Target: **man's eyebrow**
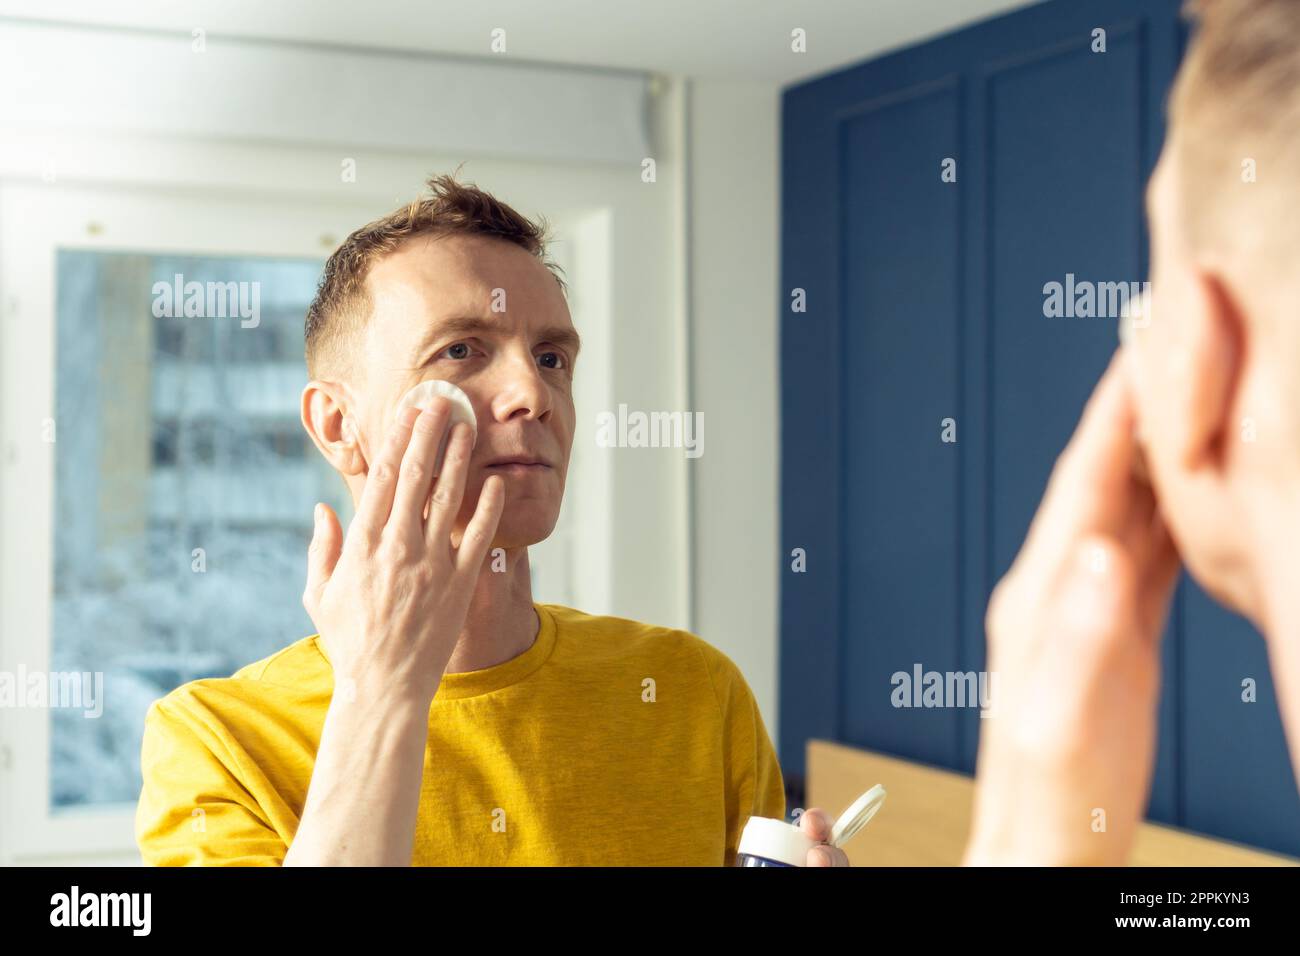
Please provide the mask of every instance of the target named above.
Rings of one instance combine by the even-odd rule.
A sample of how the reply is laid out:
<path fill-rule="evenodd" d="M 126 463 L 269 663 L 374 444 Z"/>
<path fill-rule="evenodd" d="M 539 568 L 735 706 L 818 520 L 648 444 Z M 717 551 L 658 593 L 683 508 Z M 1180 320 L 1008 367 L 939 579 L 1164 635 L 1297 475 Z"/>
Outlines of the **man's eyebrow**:
<path fill-rule="evenodd" d="M 419 346 L 419 351 L 421 355 L 437 341 L 453 336 L 477 333 L 489 335 L 498 335 L 507 329 L 500 324 L 477 316 L 454 316 L 442 320 L 432 327 Z M 576 330 L 569 326 L 556 326 L 546 327 L 538 332 L 538 339 L 570 350 L 575 359 L 581 347 L 581 339 Z"/>
<path fill-rule="evenodd" d="M 581 338 L 574 328 L 566 326 L 552 326 L 541 331 L 539 338 L 571 351 L 572 357 L 576 358 L 581 348 Z"/>

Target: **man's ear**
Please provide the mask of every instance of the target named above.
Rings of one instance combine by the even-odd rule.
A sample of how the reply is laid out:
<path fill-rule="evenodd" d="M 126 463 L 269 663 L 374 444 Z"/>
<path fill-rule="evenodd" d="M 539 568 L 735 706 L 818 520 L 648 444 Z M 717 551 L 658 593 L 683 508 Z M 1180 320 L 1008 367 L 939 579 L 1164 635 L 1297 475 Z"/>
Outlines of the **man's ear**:
<path fill-rule="evenodd" d="M 1180 326 L 1176 341 L 1176 370 L 1168 382 L 1180 392 L 1175 405 L 1184 411 L 1175 424 L 1176 447 L 1182 466 L 1192 472 L 1208 466 L 1217 469 L 1222 463 L 1225 443 L 1234 427 L 1232 419 L 1248 331 L 1239 302 L 1228 284 L 1218 274 L 1196 271 L 1191 291 L 1189 314 L 1162 318 Z"/>
<path fill-rule="evenodd" d="M 335 470 L 346 476 L 365 474 L 367 465 L 360 441 L 353 410 L 345 388 L 338 383 L 314 380 L 305 385 L 301 398 L 301 419 L 304 427 L 318 449 Z"/>

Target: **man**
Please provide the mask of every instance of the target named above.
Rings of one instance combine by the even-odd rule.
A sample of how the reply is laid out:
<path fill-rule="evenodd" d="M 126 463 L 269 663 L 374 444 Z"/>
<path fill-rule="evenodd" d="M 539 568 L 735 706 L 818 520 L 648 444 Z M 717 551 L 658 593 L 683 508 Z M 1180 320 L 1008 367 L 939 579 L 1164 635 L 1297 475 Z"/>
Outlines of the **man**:
<path fill-rule="evenodd" d="M 1300 532 L 1300 326 L 1300 267 L 1300 5 L 1293 0 L 1209 0 L 1190 5 L 1201 21 L 1172 95 L 1168 139 L 1147 195 L 1152 235 L 1152 303 L 1149 315 L 1131 323 L 1121 351 L 1101 381 L 1055 470 L 1020 555 L 993 595 L 988 614 L 990 669 L 999 675 L 999 696 L 980 745 L 974 825 L 965 859 L 968 864 L 1120 864 L 1126 860 L 1149 795 L 1155 748 L 1160 639 L 1180 559 L 1214 597 L 1246 616 L 1265 634 L 1293 762 L 1300 768 L 1300 598 L 1295 551 Z"/>
<path fill-rule="evenodd" d="M 444 176 L 430 181 L 432 194 L 354 232 L 330 258 L 305 324 L 309 382 L 302 395 L 302 421 L 317 448 L 348 484 L 357 511 L 345 537 L 333 510 L 318 504 L 304 602 L 319 632 L 225 678 L 193 681 L 154 703 L 146 720 L 136 832 L 143 858 L 151 864 L 516 865 L 731 865 L 748 816 L 785 817 L 781 770 L 749 687 L 729 658 L 692 634 L 532 601 L 527 548 L 549 536 L 558 518 L 576 423 L 572 387 L 579 344 L 559 277 L 545 258 L 545 230 L 483 191 Z M 426 379 L 450 381 L 468 395 L 478 422 L 477 438 L 464 423 L 450 429 L 447 399 L 396 415 L 401 396 Z M 810 809 L 799 824 L 816 841 L 830 838 L 826 815 Z M 843 851 L 822 845 L 809 852 L 811 865 L 847 865 Z"/>

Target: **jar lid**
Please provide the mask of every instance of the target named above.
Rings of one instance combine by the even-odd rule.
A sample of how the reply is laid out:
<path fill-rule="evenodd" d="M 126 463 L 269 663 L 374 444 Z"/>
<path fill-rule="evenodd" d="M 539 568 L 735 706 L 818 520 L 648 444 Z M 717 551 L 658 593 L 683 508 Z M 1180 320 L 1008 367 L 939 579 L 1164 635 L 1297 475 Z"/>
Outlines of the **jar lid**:
<path fill-rule="evenodd" d="M 833 825 L 829 842 L 833 846 L 840 847 L 847 843 L 878 811 L 886 798 L 886 791 L 882 785 L 877 784 L 861 796 L 843 812 Z"/>
<path fill-rule="evenodd" d="M 751 816 L 744 827 L 737 852 L 793 866 L 806 866 L 808 852 L 819 844 L 806 835 L 799 826 L 775 819 Z M 884 786 L 878 784 L 860 796 L 841 814 L 832 827 L 829 842 L 831 846 L 840 847 L 850 839 L 878 812 L 886 797 Z"/>
<path fill-rule="evenodd" d="M 751 815 L 743 830 L 737 852 L 793 866 L 806 867 L 808 852 L 817 844 L 797 827 L 780 820 Z"/>

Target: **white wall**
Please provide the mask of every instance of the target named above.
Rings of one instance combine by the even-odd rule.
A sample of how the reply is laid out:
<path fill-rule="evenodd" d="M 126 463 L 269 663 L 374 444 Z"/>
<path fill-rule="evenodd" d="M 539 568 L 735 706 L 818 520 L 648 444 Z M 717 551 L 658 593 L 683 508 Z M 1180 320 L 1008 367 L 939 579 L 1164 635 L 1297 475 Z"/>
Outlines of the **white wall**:
<path fill-rule="evenodd" d="M 693 486 L 694 624 L 697 633 L 729 655 L 742 670 L 753 690 L 775 743 L 778 714 L 779 502 L 778 498 L 779 402 L 778 354 L 779 250 L 779 91 L 774 83 L 698 81 L 691 83 L 689 169 L 691 292 L 691 350 L 693 407 L 705 413 L 705 454 L 692 463 Z"/>

